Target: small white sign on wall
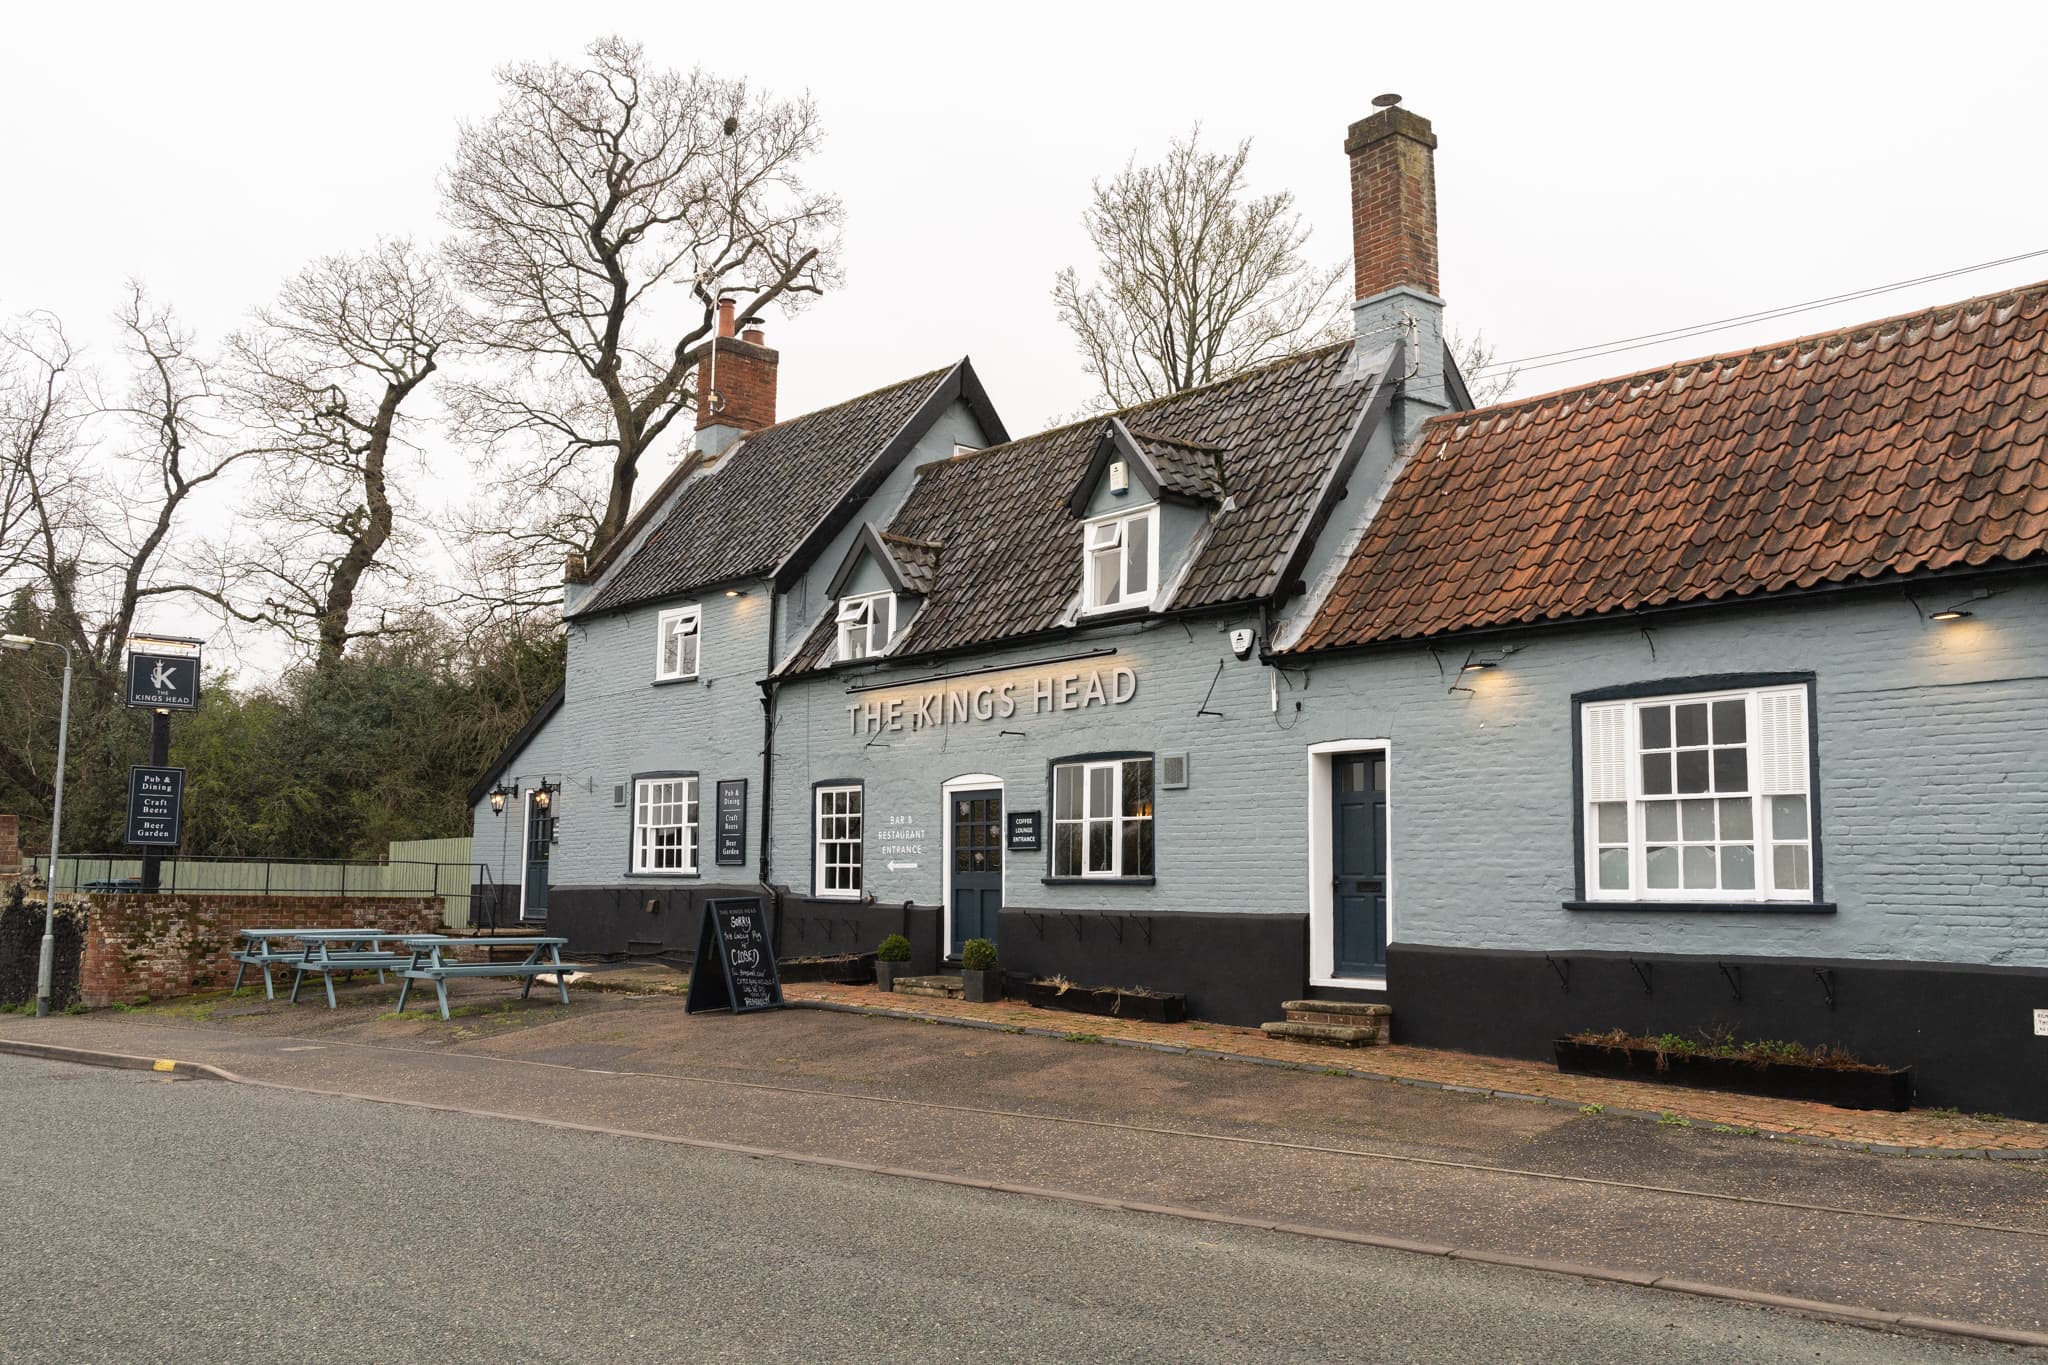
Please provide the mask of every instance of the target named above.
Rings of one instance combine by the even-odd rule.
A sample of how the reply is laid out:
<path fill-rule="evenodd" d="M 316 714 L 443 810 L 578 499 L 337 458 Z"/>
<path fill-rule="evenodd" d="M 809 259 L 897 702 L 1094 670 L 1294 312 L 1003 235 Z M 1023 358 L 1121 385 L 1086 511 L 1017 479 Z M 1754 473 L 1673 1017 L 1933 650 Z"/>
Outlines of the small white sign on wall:
<path fill-rule="evenodd" d="M 2048 1037 L 2048 1009 L 2034 1009 L 2033 1014 L 2034 1035 Z"/>

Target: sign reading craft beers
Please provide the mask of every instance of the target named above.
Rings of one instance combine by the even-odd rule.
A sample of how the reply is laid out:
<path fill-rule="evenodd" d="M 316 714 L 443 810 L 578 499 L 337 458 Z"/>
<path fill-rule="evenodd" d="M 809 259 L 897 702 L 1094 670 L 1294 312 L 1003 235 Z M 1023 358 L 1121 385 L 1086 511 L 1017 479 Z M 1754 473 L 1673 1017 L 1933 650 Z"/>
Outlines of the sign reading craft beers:
<path fill-rule="evenodd" d="M 197 654 L 154 653 L 137 650 L 128 655 L 126 704 L 131 707 L 170 710 L 194 711 L 198 710 L 200 660 Z"/>
<path fill-rule="evenodd" d="M 155 846 L 176 846 L 180 840 L 182 813 L 182 796 L 185 773 L 184 768 L 132 766 L 129 787 L 125 842 L 132 845 Z"/>

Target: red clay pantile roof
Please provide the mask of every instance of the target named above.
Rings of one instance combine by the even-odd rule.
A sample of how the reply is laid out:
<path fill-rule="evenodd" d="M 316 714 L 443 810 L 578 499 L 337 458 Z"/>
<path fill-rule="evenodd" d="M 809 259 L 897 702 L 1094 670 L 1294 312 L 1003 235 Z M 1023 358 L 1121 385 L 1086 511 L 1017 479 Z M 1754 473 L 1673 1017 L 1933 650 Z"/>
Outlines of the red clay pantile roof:
<path fill-rule="evenodd" d="M 1296 651 L 1310 651 L 1740 597 L 1893 575 L 2003 564 L 2048 554 L 2048 283 L 1841 331 L 1670 367 L 1504 405 L 1432 419 Z"/>

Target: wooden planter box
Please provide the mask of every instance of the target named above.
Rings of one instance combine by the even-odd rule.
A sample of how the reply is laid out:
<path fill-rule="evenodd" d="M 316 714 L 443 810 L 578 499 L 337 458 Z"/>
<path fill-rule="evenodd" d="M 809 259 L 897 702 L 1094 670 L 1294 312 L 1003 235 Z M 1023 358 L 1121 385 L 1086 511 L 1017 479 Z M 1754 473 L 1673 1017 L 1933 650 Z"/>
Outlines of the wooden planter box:
<path fill-rule="evenodd" d="M 798 957 L 777 961 L 778 978 L 785 983 L 820 982 L 836 984 L 865 984 L 875 979 L 875 960 L 872 953 Z"/>
<path fill-rule="evenodd" d="M 1133 990 L 1111 987 L 1069 986 L 1064 992 L 1056 985 L 1032 980 L 1025 985 L 1025 998 L 1032 1006 L 1149 1022 L 1181 1023 L 1185 1016 L 1185 998 L 1183 994 Z"/>
<path fill-rule="evenodd" d="M 1557 1039 L 1554 1045 L 1557 1067 L 1562 1072 L 1817 1102 L 1850 1109 L 1904 1111 L 1910 1108 L 1913 1093 L 1911 1069 L 1862 1070 L 1665 1053 L 1662 1068 L 1656 1050 Z"/>

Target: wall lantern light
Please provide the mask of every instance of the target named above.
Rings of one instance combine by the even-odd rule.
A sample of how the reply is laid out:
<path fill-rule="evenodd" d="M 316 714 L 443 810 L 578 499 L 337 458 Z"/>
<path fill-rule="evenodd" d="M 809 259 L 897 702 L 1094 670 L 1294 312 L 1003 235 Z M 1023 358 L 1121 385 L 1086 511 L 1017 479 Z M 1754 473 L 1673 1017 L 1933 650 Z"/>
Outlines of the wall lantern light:
<path fill-rule="evenodd" d="M 1927 620 L 1944 623 L 1973 618 L 1975 614 L 1970 608 L 2000 594 L 1999 590 L 1979 588 L 1959 601 L 1930 612 L 1922 610 Z M 1919 601 L 1915 600 L 1916 610 L 1920 607 Z"/>
<path fill-rule="evenodd" d="M 1469 652 L 1448 689 L 1450 693 L 1464 692 L 1469 694 L 1473 692 L 1472 681 L 1485 672 L 1496 669 L 1510 656 L 1519 651 L 1520 646 L 1506 646 L 1489 649 L 1476 649 Z"/>
<path fill-rule="evenodd" d="M 535 790 L 533 800 L 536 808 L 544 811 L 550 808 L 553 794 L 560 790 L 559 784 L 548 783 L 544 780 Z"/>
<path fill-rule="evenodd" d="M 508 799 L 517 799 L 520 789 L 516 783 L 508 786 L 501 782 L 490 791 L 489 796 L 490 804 L 494 815 L 502 815 Z"/>

